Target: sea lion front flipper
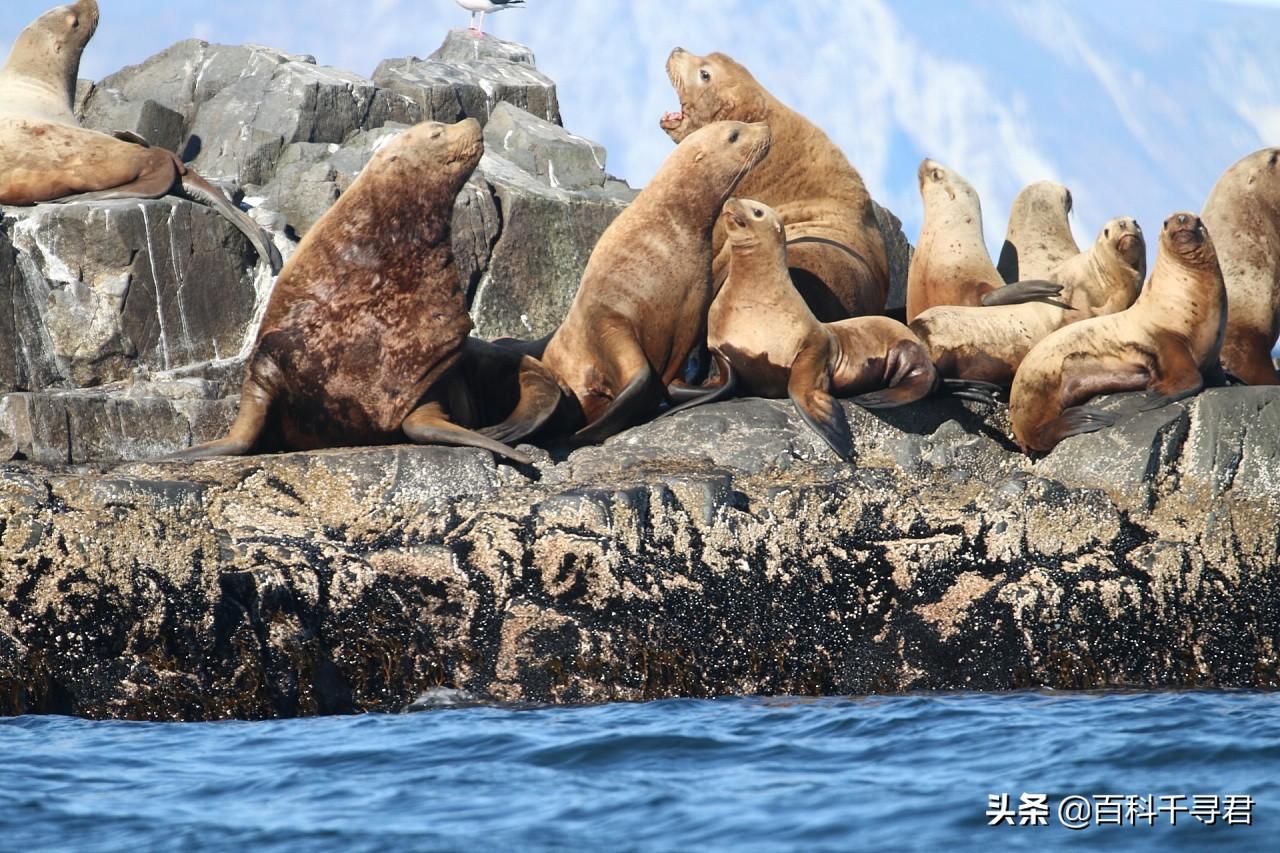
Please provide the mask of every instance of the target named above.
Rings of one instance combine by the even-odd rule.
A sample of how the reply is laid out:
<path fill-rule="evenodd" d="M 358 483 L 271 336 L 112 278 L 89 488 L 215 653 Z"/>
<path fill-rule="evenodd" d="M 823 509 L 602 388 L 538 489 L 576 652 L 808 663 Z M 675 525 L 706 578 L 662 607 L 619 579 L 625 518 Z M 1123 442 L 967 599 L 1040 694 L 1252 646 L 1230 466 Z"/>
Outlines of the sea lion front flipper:
<path fill-rule="evenodd" d="M 481 435 L 506 444 L 515 444 L 538 432 L 547 426 L 555 416 L 563 399 L 563 393 L 553 374 L 541 362 L 530 356 L 524 356 L 521 361 L 519 372 L 520 397 L 516 409 L 499 425 L 478 431 Z"/>
<path fill-rule="evenodd" d="M 643 420 L 646 415 L 652 413 L 660 403 L 664 391 L 659 378 L 647 363 L 613 400 L 603 414 L 595 421 L 575 434 L 573 440 L 576 445 L 598 444 Z"/>
<path fill-rule="evenodd" d="M 736 395 L 738 386 L 738 376 L 729 360 L 717 351 L 711 351 L 711 355 L 717 366 L 718 376 L 715 383 L 702 386 L 673 385 L 668 387 L 668 396 L 675 404 L 659 417 L 663 418 L 698 407 L 730 399 Z"/>
<path fill-rule="evenodd" d="M 439 403 L 429 403 L 418 408 L 407 417 L 402 426 L 403 433 L 416 444 L 477 448 L 490 451 L 496 455 L 524 465 L 532 465 L 532 458 L 497 441 L 453 423 L 448 419 Z"/>
<path fill-rule="evenodd" d="M 792 364 L 788 388 L 789 396 L 805 423 L 817 433 L 842 460 L 851 462 L 853 454 L 851 429 L 843 406 L 829 392 L 830 384 L 829 361 L 830 341 L 820 345 L 812 344 L 803 348 Z"/>
<path fill-rule="evenodd" d="M 1044 302 L 1069 310 L 1070 306 L 1054 300 L 1062 294 L 1063 285 L 1041 280 L 1020 281 L 995 289 L 983 296 L 981 303 L 986 307 L 1021 304 L 1032 302 Z"/>
<path fill-rule="evenodd" d="M 892 346 L 886 356 L 886 379 L 888 384 L 887 388 L 853 397 L 854 403 L 868 409 L 879 409 L 896 408 L 919 401 L 933 393 L 938 384 L 938 375 L 934 365 L 923 345 L 913 340 L 901 340 Z"/>
<path fill-rule="evenodd" d="M 1066 409 L 1058 418 L 1043 427 L 1041 434 L 1045 437 L 1047 446 L 1055 447 L 1059 443 L 1068 438 L 1098 431 L 1116 424 L 1119 418 L 1111 413 L 1085 406 Z"/>
<path fill-rule="evenodd" d="M 274 363 L 256 362 L 250 369 L 250 375 L 243 387 L 238 415 L 228 433 L 224 438 L 195 446 L 163 458 L 167 461 L 195 461 L 221 457 L 232 457 L 248 455 L 253 449 L 264 430 L 274 396 L 265 383 L 254 374 L 265 370 L 269 376 L 275 376 Z"/>
<path fill-rule="evenodd" d="M 203 202 L 216 210 L 232 223 L 250 242 L 255 248 L 261 261 L 270 265 L 273 275 L 278 275 L 283 265 L 281 256 L 268 235 L 237 206 L 231 203 L 221 190 L 184 165 L 178 165 L 182 190 L 192 199 Z"/>

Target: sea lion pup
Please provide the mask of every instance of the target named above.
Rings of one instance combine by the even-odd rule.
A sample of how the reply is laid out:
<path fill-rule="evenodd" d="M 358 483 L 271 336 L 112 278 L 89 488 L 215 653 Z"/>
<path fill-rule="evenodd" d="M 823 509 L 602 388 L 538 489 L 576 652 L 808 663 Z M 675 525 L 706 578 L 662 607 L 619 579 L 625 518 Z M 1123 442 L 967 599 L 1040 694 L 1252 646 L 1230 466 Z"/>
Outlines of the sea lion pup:
<path fill-rule="evenodd" d="M 158 198 L 171 194 L 189 197 L 213 207 L 248 238 L 260 256 L 277 273 L 281 257 L 268 237 L 246 214 L 228 200 L 221 191 L 189 169 L 175 153 L 151 147 L 135 134 L 121 132 L 115 136 L 80 127 L 72 111 L 81 57 L 100 20 L 96 0 L 81 0 L 73 5 L 59 6 L 41 16 L 20 34 L 0 75 L 0 204 L 26 206 L 44 202 L 64 202 L 140 198 Z"/>
<path fill-rule="evenodd" d="M 453 202 L 484 153 L 481 127 L 473 118 L 452 126 L 424 122 L 402 133 L 379 151 L 339 200 L 307 234 L 274 287 L 246 373 L 239 414 L 227 437 L 178 454 L 172 458 L 192 460 L 224 455 L 243 455 L 260 448 L 301 450 L 404 441 L 482 448 L 525 464 L 529 458 L 448 420 L 449 382 L 472 328 L 450 243 Z"/>
<path fill-rule="evenodd" d="M 1022 360 L 1038 342 L 1067 324 L 1128 309 L 1136 299 L 1146 272 L 1146 244 L 1140 227 L 1132 217 L 1109 221 L 1088 253 L 1080 253 L 1050 271 L 1048 279 L 1064 287 L 1055 305 L 1042 303 L 973 308 L 941 305 L 924 312 L 909 325 L 912 331 L 923 341 L 942 376 L 989 383 L 1009 387 Z"/>
<path fill-rule="evenodd" d="M 1280 383 L 1271 355 L 1280 332 L 1280 153 L 1280 148 L 1269 148 L 1254 153 L 1230 167 L 1213 188 L 1202 215 L 1214 238 L 1229 297 L 1229 311 L 1222 360 L 1226 370 L 1250 385 L 1274 385 Z"/>
<path fill-rule="evenodd" d="M 1097 395 L 1149 389 L 1150 395 L 1142 410 L 1152 409 L 1193 395 L 1204 387 L 1206 374 L 1217 380 L 1227 312 L 1227 293 L 1213 243 L 1202 221 L 1192 213 L 1179 213 L 1165 221 L 1153 275 L 1134 305 L 1126 311 L 1077 323 L 1057 331 L 1033 348 L 1018 370 L 1011 393 L 1010 414 L 1016 439 L 1026 451 L 1048 452 L 1067 437 L 1095 431 L 1116 422 L 1116 416 L 1079 405 Z"/>
<path fill-rule="evenodd" d="M 534 432 L 566 398 L 574 425 L 586 424 L 575 436 L 575 443 L 597 443 L 655 414 L 694 348 L 705 340 L 705 324 L 713 293 L 711 277 L 712 233 L 720 208 L 741 180 L 770 153 L 771 129 L 763 123 L 717 122 L 699 130 L 682 141 L 643 191 L 608 227 L 592 253 L 568 316 L 547 345 L 542 363 L 558 380 L 563 394 L 522 395 L 519 407 L 504 423 L 484 433 L 508 441 L 518 441 Z"/>
<path fill-rule="evenodd" d="M 790 280 L 785 226 L 776 211 L 757 201 L 732 199 L 724 206 L 722 216 L 731 252 L 728 278 L 710 310 L 707 340 L 712 351 L 729 363 L 741 393 L 776 399 L 790 397 L 803 419 L 844 460 L 852 458 L 852 438 L 845 413 L 834 397 L 853 397 L 853 402 L 872 409 L 898 407 L 922 399 L 942 386 L 925 348 L 903 324 L 884 316 L 853 318 L 825 325 L 817 320 Z"/>
<path fill-rule="evenodd" d="M 1012 206 L 1006 238 L 997 267 L 1005 283 L 1015 283 L 1022 280 L 1055 280 L 1048 274 L 1061 264 L 1081 253 L 1072 233 L 1068 217 L 1073 209 L 1073 199 L 1068 187 L 1049 181 L 1040 181 L 1024 188 L 1015 199 Z"/>
<path fill-rule="evenodd" d="M 774 153 L 740 183 L 740 195 L 753 197 L 773 207 L 782 217 L 793 244 L 789 255 L 794 283 L 819 320 L 828 321 L 884 312 L 890 281 L 886 250 L 871 199 L 860 175 L 837 146 L 819 128 L 766 91 L 743 66 L 721 52 L 699 57 L 676 47 L 668 59 L 667 72 L 680 101 L 681 112 L 664 115 L 660 126 L 677 143 L 711 122 L 725 120 L 768 123 L 773 133 Z M 714 243 L 714 281 L 722 283 L 729 264 L 725 230 L 717 226 Z"/>
<path fill-rule="evenodd" d="M 1061 286 L 1046 281 L 1024 281 L 1006 285 L 991 261 L 984 241 L 980 200 L 974 188 L 960 175 L 932 160 L 925 159 L 918 170 L 919 185 L 924 205 L 924 221 L 918 247 L 913 255 L 908 276 L 907 317 L 908 323 L 930 308 L 940 305 L 986 306 L 1016 304 L 1055 297 L 1061 292 Z"/>

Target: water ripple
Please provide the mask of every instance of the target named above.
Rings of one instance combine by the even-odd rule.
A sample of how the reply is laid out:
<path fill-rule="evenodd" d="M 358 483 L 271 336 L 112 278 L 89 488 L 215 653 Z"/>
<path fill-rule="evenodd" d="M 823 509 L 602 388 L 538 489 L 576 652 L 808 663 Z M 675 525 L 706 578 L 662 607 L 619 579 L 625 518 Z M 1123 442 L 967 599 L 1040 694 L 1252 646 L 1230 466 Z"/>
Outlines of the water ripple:
<path fill-rule="evenodd" d="M 100 723 L 54 718 L 0 719 L 0 851 L 256 850 L 271 851 L 494 850 L 813 850 L 1066 849 L 1102 845 L 1121 850 L 1273 850 L 1280 814 L 1280 696 L 1254 693 L 1161 693 L 1041 694 L 689 701 L 567 709 L 452 708 L 418 715 L 196 725 Z M 1051 794 L 1252 794 L 1258 801 L 1254 828 L 1178 826 L 1088 830 L 988 828 L 987 794 Z"/>

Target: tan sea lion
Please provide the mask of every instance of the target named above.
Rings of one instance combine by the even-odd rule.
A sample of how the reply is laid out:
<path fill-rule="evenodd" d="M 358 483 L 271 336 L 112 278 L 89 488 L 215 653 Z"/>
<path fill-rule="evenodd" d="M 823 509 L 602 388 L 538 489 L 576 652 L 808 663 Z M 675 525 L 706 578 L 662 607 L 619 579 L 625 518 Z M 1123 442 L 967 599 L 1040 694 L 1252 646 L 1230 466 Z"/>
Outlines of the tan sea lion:
<path fill-rule="evenodd" d="M 481 127 L 473 118 L 453 126 L 425 122 L 402 133 L 378 152 L 347 191 L 306 235 L 274 287 L 247 371 L 238 418 L 226 438 L 177 454 L 179 460 L 245 454 L 257 449 L 307 450 L 327 447 L 395 443 L 406 438 L 417 443 L 478 447 L 526 464 L 529 458 L 449 420 L 450 380 L 466 346 L 472 326 L 450 245 L 453 202 L 484 153 Z"/>
<path fill-rule="evenodd" d="M 1048 274 L 1061 264 L 1081 253 L 1073 235 L 1068 217 L 1073 209 L 1073 199 L 1068 187 L 1049 181 L 1040 181 L 1024 188 L 1015 199 L 1012 206 L 1006 238 L 997 267 L 1002 279 L 1009 284 L 1024 280 L 1055 280 Z"/>
<path fill-rule="evenodd" d="M 579 443 L 596 443 L 655 414 L 695 347 L 704 342 L 707 313 L 712 300 L 712 232 L 721 207 L 741 180 L 769 154 L 771 133 L 764 123 L 716 122 L 691 134 L 680 144 L 632 204 L 608 227 L 593 251 L 568 316 L 547 345 L 542 362 L 558 380 L 575 424 L 586 424 L 574 438 Z M 515 414 L 485 434 L 512 442 L 528 436 L 561 402 L 560 395 L 523 396 Z"/>
<path fill-rule="evenodd" d="M 260 257 L 278 271 L 281 257 L 269 239 L 247 215 L 228 200 L 221 191 L 189 169 L 174 153 L 152 147 L 132 133 L 113 136 L 80 127 L 72 111 L 81 55 L 99 23 L 99 9 L 95 0 L 81 0 L 73 5 L 60 6 L 44 14 L 21 32 L 0 75 L 0 204 L 22 206 L 40 203 L 133 198 L 157 198 L 170 194 L 183 195 L 210 205 L 225 217 L 253 243 Z"/>
<path fill-rule="evenodd" d="M 789 273 L 786 229 L 777 211 L 758 201 L 733 199 L 724 206 L 722 216 L 731 252 L 728 278 L 710 310 L 707 343 L 732 369 L 740 393 L 775 399 L 790 397 L 805 422 L 844 460 L 853 456 L 852 437 L 844 410 L 834 398 L 852 397 L 856 404 L 875 409 L 902 406 L 924 398 L 940 387 L 939 377 L 924 347 L 905 325 L 886 317 L 862 317 L 824 324 L 817 319 L 793 285 Z"/>
<path fill-rule="evenodd" d="M 1229 313 L 1222 359 L 1225 369 L 1250 385 L 1274 385 L 1280 383 L 1271 355 L 1280 334 L 1280 153 L 1280 147 L 1258 151 L 1235 164 L 1217 182 L 1201 215 L 1214 238 L 1229 297 Z"/>
<path fill-rule="evenodd" d="M 767 92 L 743 66 L 721 52 L 700 57 L 678 48 L 668 57 L 667 72 L 681 103 L 681 112 L 664 115 L 661 126 L 677 143 L 711 122 L 726 120 L 768 123 L 773 133 L 774 154 L 743 180 L 739 192 L 772 206 L 783 219 L 793 243 L 789 255 L 794 283 L 819 320 L 828 321 L 854 316 L 883 313 L 890 283 L 886 251 L 870 196 L 859 173 L 822 130 Z M 713 251 L 715 282 L 722 283 L 729 264 L 724 227 L 716 227 Z"/>
<path fill-rule="evenodd" d="M 977 192 L 962 176 L 934 161 L 925 159 L 918 170 L 919 185 L 924 205 L 924 221 L 919 242 L 911 262 L 908 278 L 907 317 L 908 323 L 930 308 L 941 305 L 1008 305 L 1055 297 L 1060 293 L 1061 287 L 1045 281 L 1024 281 L 1006 285 L 990 259 L 983 234 L 981 206 Z"/>
<path fill-rule="evenodd" d="M 1165 221 L 1153 275 L 1134 305 L 1126 311 L 1077 323 L 1057 331 L 1034 347 L 1024 360 L 1016 376 L 1010 397 L 1010 414 L 1016 439 L 1026 451 L 1048 452 L 1067 437 L 1095 431 L 1116 422 L 1115 415 L 1080 405 L 1097 395 L 1149 389 L 1149 398 L 1141 410 L 1151 409 L 1191 396 L 1204 387 L 1206 376 L 1218 379 L 1221 372 L 1219 362 L 1227 315 L 1227 293 L 1213 243 L 1202 221 L 1192 213 L 1179 213 Z"/>
<path fill-rule="evenodd" d="M 912 331 L 924 342 L 943 377 L 1010 385 L 1021 362 L 1034 345 L 1058 329 L 1075 322 L 1128 309 L 1136 299 L 1146 272 L 1146 245 L 1141 229 L 1133 218 L 1119 218 L 1107 223 L 1089 252 L 1079 253 L 1047 273 L 1047 279 L 1062 286 L 1062 294 L 1050 304 L 1039 302 L 1016 305 L 985 307 L 939 306 L 924 312 L 909 325 Z"/>

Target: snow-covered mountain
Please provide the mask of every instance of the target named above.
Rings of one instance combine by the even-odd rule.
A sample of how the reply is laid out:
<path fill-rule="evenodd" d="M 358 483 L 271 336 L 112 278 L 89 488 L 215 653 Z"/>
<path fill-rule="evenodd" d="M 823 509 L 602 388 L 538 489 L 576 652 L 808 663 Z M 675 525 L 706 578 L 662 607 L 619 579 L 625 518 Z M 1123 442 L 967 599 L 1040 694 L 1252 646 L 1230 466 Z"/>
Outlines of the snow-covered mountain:
<path fill-rule="evenodd" d="M 910 235 L 920 226 L 915 167 L 925 155 L 941 160 L 969 177 L 983 196 L 989 243 L 998 249 L 1012 196 L 1027 182 L 1050 177 L 1072 186 L 1077 204 L 1076 229 L 1084 244 L 1110 216 L 1136 215 L 1152 235 L 1169 212 L 1199 208 L 1217 176 L 1236 159 L 1266 144 L 1280 144 L 1280 14 L 1275 2 L 1227 3 L 1204 0 L 1134 0 L 1121 4 L 1092 0 L 687 0 L 528 0 L 527 8 L 489 17 L 489 30 L 533 46 L 543 69 L 559 83 L 564 119 L 574 132 L 597 139 L 609 147 L 611 171 L 642 185 L 671 149 L 656 123 L 676 103 L 662 68 L 675 44 L 700 53 L 723 49 L 745 63 L 774 93 L 824 127 L 845 149 L 877 197 L 901 215 Z M 216 4 L 156 4 L 147 0 L 101 0 L 104 21 L 85 59 L 85 75 L 99 77 L 193 34 L 213 41 L 265 43 L 367 74 L 385 56 L 430 53 L 450 26 L 464 26 L 468 16 L 451 0 L 224 0 Z M 0 11 L 0 49 L 12 35 L 53 0 L 8 0 Z"/>

